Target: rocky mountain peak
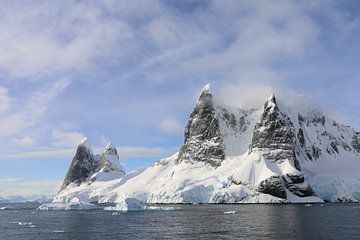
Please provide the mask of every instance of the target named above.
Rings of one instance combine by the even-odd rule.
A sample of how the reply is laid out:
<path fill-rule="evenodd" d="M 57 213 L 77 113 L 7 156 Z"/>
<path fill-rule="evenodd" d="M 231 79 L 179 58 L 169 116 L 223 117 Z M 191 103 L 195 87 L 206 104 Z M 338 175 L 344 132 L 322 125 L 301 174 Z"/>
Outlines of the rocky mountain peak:
<path fill-rule="evenodd" d="M 264 107 L 265 111 L 270 109 L 274 109 L 277 108 L 277 103 L 276 98 L 274 93 L 270 95 L 270 96 L 265 103 Z"/>
<path fill-rule="evenodd" d="M 69 169 L 64 180 L 61 188 L 60 191 L 66 188 L 70 183 L 74 183 L 79 184 L 87 180 L 95 170 L 97 166 L 92 150 L 89 143 L 88 144 L 87 138 L 84 138 L 80 143 L 77 148 L 75 156 L 74 156 Z"/>
<path fill-rule="evenodd" d="M 204 87 L 201 91 L 198 98 L 196 105 L 197 108 L 211 108 L 213 104 L 212 97 L 213 97 L 210 88 L 210 84 L 208 84 L 204 86 Z"/>
<path fill-rule="evenodd" d="M 89 142 L 88 143 L 88 138 L 86 137 L 84 137 L 80 143 L 79 145 L 80 147 L 80 145 L 85 147 L 89 149 L 91 149 L 91 146 Z"/>
<path fill-rule="evenodd" d="M 105 151 L 110 150 L 114 150 L 115 149 L 116 151 L 116 147 L 112 144 L 114 143 L 110 142 L 106 145 L 105 150 Z"/>
<path fill-rule="evenodd" d="M 100 162 L 99 165 L 99 171 L 107 172 L 116 171 L 123 172 L 125 175 L 125 172 L 119 161 L 119 156 L 116 147 L 110 142 L 109 142 L 106 147 L 101 156 Z"/>
<path fill-rule="evenodd" d="M 208 84 L 202 89 L 197 102 L 190 116 L 190 118 L 185 130 L 184 137 L 184 145 L 181 147 L 176 163 L 185 162 L 203 162 L 208 163 L 214 167 L 220 166 L 221 163 L 225 158 L 223 139 L 220 130 L 219 122 L 212 99 L 212 95 L 210 89 L 210 85 Z"/>

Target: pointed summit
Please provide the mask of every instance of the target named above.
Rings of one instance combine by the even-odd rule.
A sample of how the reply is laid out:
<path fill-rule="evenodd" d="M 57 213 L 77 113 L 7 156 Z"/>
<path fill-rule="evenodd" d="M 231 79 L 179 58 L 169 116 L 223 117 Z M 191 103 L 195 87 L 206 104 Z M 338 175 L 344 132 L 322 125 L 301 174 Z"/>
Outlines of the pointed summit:
<path fill-rule="evenodd" d="M 80 143 L 81 144 L 87 144 L 88 138 L 86 137 L 84 137 Z"/>
<path fill-rule="evenodd" d="M 269 98 L 268 101 L 269 102 L 276 104 L 276 98 L 274 93 L 272 93 Z"/>
<path fill-rule="evenodd" d="M 201 91 L 201 94 L 200 95 L 204 93 L 209 94 L 211 94 L 211 90 L 210 85 L 209 83 L 205 85 Z"/>
<path fill-rule="evenodd" d="M 220 132 L 219 122 L 212 99 L 212 95 L 210 90 L 210 86 L 208 83 L 201 91 L 197 102 L 192 112 L 184 133 L 184 143 L 180 150 L 178 157 L 175 162 L 177 164 L 184 162 L 205 162 L 214 167 L 218 167 L 225 158 L 223 139 Z"/>
<path fill-rule="evenodd" d="M 74 183 L 79 184 L 87 180 L 93 173 L 96 168 L 96 164 L 92 150 L 88 142 L 87 143 L 87 138 L 84 138 L 80 143 L 77 148 L 75 156 L 73 158 L 72 162 L 64 180 L 63 184 L 60 190 L 60 191 L 66 188 L 70 183 Z"/>
<path fill-rule="evenodd" d="M 205 108 L 212 107 L 213 103 L 212 100 L 212 96 L 210 88 L 210 84 L 206 84 L 202 90 L 201 91 L 199 95 L 198 100 L 196 106 L 198 108 Z"/>
<path fill-rule="evenodd" d="M 121 172 L 124 176 L 125 172 L 119 161 L 119 158 L 116 147 L 110 142 L 109 142 L 106 147 L 101 157 L 100 163 L 99 164 L 100 172 L 112 172 L 110 171 Z"/>
<path fill-rule="evenodd" d="M 114 143 L 110 142 L 106 145 L 105 150 L 116 149 L 116 147 L 112 144 Z"/>
<path fill-rule="evenodd" d="M 277 103 L 276 98 L 274 94 L 275 93 L 272 93 L 265 103 L 264 107 L 265 111 L 269 109 L 272 109 L 277 108 Z"/>
<path fill-rule="evenodd" d="M 92 182 L 97 181 L 106 181 L 114 179 L 118 179 L 125 175 L 125 171 L 123 167 L 119 162 L 119 158 L 116 147 L 111 143 L 113 142 L 109 142 L 106 146 L 102 154 L 100 159 L 98 168 L 96 173 L 92 175 L 90 179 Z"/>

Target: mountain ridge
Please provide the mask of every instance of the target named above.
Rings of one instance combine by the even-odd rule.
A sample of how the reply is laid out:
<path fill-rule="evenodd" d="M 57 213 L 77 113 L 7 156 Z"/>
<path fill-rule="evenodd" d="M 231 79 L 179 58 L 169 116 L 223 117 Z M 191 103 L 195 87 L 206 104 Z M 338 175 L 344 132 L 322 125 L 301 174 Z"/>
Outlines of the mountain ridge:
<path fill-rule="evenodd" d="M 246 109 L 238 107 L 231 107 L 221 104 L 214 99 L 208 84 L 201 91 L 184 132 L 184 142 L 177 154 L 161 160 L 145 170 L 119 177 L 105 183 L 85 183 L 65 189 L 55 197 L 54 201 L 65 202 L 74 197 L 80 197 L 83 201 L 112 202 L 120 202 L 129 197 L 150 203 L 276 203 L 290 202 L 355 201 L 360 201 L 360 189 L 355 186 L 360 180 L 359 174 L 349 178 L 354 168 L 360 166 L 360 152 L 359 133 L 352 128 L 336 122 L 317 109 L 310 108 L 304 111 L 294 108 L 289 108 L 272 94 L 266 101 L 263 108 L 255 109 Z M 321 180 L 331 183 L 343 180 L 343 190 L 334 185 L 328 186 Z M 350 191 L 346 186 L 351 186 Z"/>

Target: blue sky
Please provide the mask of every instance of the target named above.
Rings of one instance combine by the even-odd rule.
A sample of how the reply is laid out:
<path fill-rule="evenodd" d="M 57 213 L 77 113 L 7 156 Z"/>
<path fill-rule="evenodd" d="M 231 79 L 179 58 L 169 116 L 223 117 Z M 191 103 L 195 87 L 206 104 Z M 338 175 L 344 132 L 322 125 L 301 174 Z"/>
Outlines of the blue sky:
<path fill-rule="evenodd" d="M 175 152 L 183 141 L 183 130 L 199 91 L 206 83 L 210 83 L 216 95 L 229 101 L 245 101 L 258 105 L 272 92 L 286 92 L 310 96 L 333 116 L 359 130 L 360 103 L 359 99 L 360 65 L 360 1 L 248 1 L 236 0 L 198 1 L 186 0 L 150 1 L 146 0 L 132 1 L 3 1 L 0 8 L 0 160 L 0 196 L 17 194 L 46 193 L 55 190 L 63 178 L 79 141 L 86 135 L 97 153 L 111 140 L 119 147 L 121 161 L 127 171 L 148 166 L 156 160 Z"/>

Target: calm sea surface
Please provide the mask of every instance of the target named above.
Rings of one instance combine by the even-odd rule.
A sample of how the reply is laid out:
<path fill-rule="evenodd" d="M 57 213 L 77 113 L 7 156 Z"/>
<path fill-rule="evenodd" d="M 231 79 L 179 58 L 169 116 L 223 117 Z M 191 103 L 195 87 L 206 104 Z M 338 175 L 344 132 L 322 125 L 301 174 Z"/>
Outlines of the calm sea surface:
<path fill-rule="evenodd" d="M 360 239 L 360 204 L 315 204 L 311 206 L 299 205 L 182 205 L 181 210 L 169 211 L 145 211 L 122 213 L 98 210 L 88 211 L 37 211 L 37 204 L 0 204 L 0 208 L 7 206 L 9 210 L 0 210 L 0 240 L 15 239 L 23 240 L 28 239 L 272 239 Z M 237 211 L 229 213 L 223 214 L 230 211 Z"/>

